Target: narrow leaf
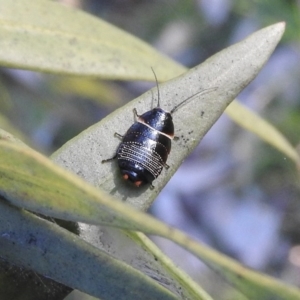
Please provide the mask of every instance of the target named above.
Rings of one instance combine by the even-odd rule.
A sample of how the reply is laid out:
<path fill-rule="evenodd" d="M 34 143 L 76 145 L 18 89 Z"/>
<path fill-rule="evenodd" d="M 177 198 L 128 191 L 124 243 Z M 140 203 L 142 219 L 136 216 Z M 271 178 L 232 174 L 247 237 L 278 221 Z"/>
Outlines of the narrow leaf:
<path fill-rule="evenodd" d="M 153 80 L 153 76 L 150 70 L 150 65 L 154 68 L 160 81 L 169 79 L 185 71 L 185 67 L 160 54 L 148 45 L 127 33 L 94 17 L 83 12 L 72 9 L 55 2 L 40 0 L 33 1 L 27 0 L 10 1 L 0 0 L 0 64 L 4 66 L 56 73 L 75 74 L 127 80 L 137 79 L 142 80 Z M 272 138 L 267 134 L 261 134 L 261 130 L 256 123 L 252 123 L 250 130 L 258 134 L 261 138 L 293 159 L 299 161 L 299 157 L 295 155 L 295 149 L 278 133 L 274 136 L 275 129 L 257 116 L 261 123 L 265 123 L 269 128 L 267 132 L 272 131 Z M 248 120 L 253 119 L 253 114 L 237 104 L 234 108 L 228 108 L 228 114 L 243 127 L 247 128 Z M 240 118 L 238 114 L 243 114 L 246 118 Z"/>
<path fill-rule="evenodd" d="M 167 237 L 172 236 L 173 240 L 188 248 L 201 257 L 210 265 L 223 271 L 221 272 L 230 279 L 245 292 L 253 294 L 253 289 L 248 289 L 246 280 L 240 280 L 241 274 L 236 275 L 237 271 L 232 264 L 230 260 L 224 259 L 219 259 L 215 255 L 209 256 L 209 250 L 207 255 L 200 245 L 196 246 L 185 237 L 185 238 L 178 232 L 150 219 L 145 215 L 134 214 L 129 208 L 125 209 L 117 203 L 112 200 L 107 201 L 104 194 L 98 195 L 92 188 L 88 188 L 81 182 L 74 178 L 68 177 L 67 182 L 59 179 L 59 187 L 54 189 L 55 196 L 52 190 L 45 194 L 39 194 L 38 192 L 36 196 L 25 186 L 34 183 L 43 186 L 41 179 L 30 180 L 30 173 L 20 177 L 22 178 L 16 182 L 21 182 L 20 188 L 23 188 L 27 192 L 21 193 L 10 189 L 9 184 L 3 185 L 4 195 L 8 199 L 14 203 L 39 212 L 53 216 L 95 224 L 108 224 L 119 227 L 143 231 L 156 234 Z M 250 45 L 253 45 L 253 36 L 249 38 L 248 43 L 243 42 L 234 46 L 236 51 L 224 51 L 210 60 L 210 68 L 207 68 L 209 64 L 196 68 L 180 79 L 174 80 L 175 84 L 169 89 L 167 84 L 161 86 L 162 95 L 169 95 L 175 88 L 175 95 L 183 97 L 182 89 L 186 88 L 188 82 L 192 82 L 191 88 L 193 88 L 193 82 L 205 82 L 205 78 L 202 78 L 200 74 L 204 73 L 208 76 L 216 76 L 216 80 L 219 93 L 226 94 L 225 84 L 229 91 L 227 94 L 228 98 L 217 97 L 218 101 L 214 102 L 216 110 L 224 109 L 229 98 L 233 98 L 238 91 L 252 78 L 258 70 L 258 62 L 254 63 L 249 61 L 248 66 L 243 60 L 242 67 L 248 70 L 238 77 L 230 78 L 230 67 L 225 68 L 227 75 L 219 71 L 216 75 L 215 68 L 221 64 L 220 58 L 228 58 L 229 53 L 234 53 L 238 57 L 246 50 L 248 59 Z M 7 162 L 12 161 L 18 162 L 17 157 L 29 159 L 27 164 L 20 160 L 18 164 L 22 166 L 30 165 L 31 169 L 38 169 L 40 165 L 46 164 L 46 169 L 54 172 L 58 176 L 62 175 L 61 170 L 59 171 L 40 156 L 22 148 L 23 155 L 18 155 L 10 159 L 6 159 Z M 270 54 L 261 43 L 257 53 L 261 60 L 261 65 L 265 61 Z M 201 114 L 209 112 L 213 120 L 218 117 L 221 111 L 215 111 L 208 106 L 201 107 L 206 110 L 200 110 Z M 267 50 L 273 49 L 282 32 L 283 28 L 277 25 L 272 29 L 278 33 L 273 40 L 274 44 Z M 254 279 L 255 286 L 267 293 L 260 277 Z M 13 153 L 11 144 L 9 149 L 8 145 L 3 145 L 3 150 L 6 158 Z M 283 286 L 282 288 L 287 295 L 297 293 L 294 289 Z M 258 36 L 269 35 L 270 28 L 260 31 Z M 55 176 L 44 169 L 42 173 L 47 175 L 55 182 Z M 71 183 L 72 181 L 82 192 L 75 191 Z M 243 274 L 245 278 L 248 277 L 249 282 L 253 282 L 252 276 Z M 28 197 L 25 202 L 20 195 Z M 230 61 L 232 66 L 235 56 Z M 194 113 L 195 109 L 186 111 Z M 213 70 L 211 74 L 206 69 Z M 35 198 L 38 202 L 29 200 Z M 12 167 L 7 166 L 6 171 Z M 66 203 L 61 197 L 67 199 Z M 207 83 L 207 88 L 212 87 Z M 266 44 L 271 45 L 270 40 Z M 233 85 L 231 79 L 235 79 Z M 243 269 L 244 274 L 248 271 Z M 254 54 L 250 55 L 252 59 Z M 182 101 L 182 97 L 178 102 Z M 59 191 L 58 196 L 56 191 Z M 188 154 L 189 149 L 186 150 Z M 79 169 L 78 172 L 83 171 Z"/>
<path fill-rule="evenodd" d="M 246 39 L 216 54 L 203 63 L 177 78 L 171 80 L 160 85 L 161 105 L 164 109 L 170 110 L 185 99 L 193 95 L 196 96 L 174 113 L 173 118 L 175 130 L 175 135 L 179 137 L 179 141 L 172 142 L 172 149 L 167 162 L 171 167 L 167 170 L 163 170 L 162 174 L 154 182 L 155 189 L 151 191 L 148 187 L 137 189 L 130 186 L 122 179 L 116 162 L 101 164 L 102 160 L 114 156 L 120 140 L 114 137 L 115 132 L 124 134 L 135 120 L 132 111 L 135 107 L 140 114 L 146 112 L 156 105 L 157 89 L 155 88 L 129 103 L 86 130 L 63 146 L 52 157 L 54 161 L 82 177 L 91 184 L 98 186 L 120 199 L 125 200 L 140 209 L 145 210 L 150 206 L 159 192 L 169 180 L 189 153 L 196 147 L 206 133 L 223 112 L 227 106 L 256 75 L 268 59 L 283 34 L 285 24 L 279 23 L 263 29 L 253 34 Z M 209 91 L 203 95 L 196 95 L 198 93 L 205 90 Z M 211 88 L 216 88 L 215 92 L 207 90 Z"/>
<path fill-rule="evenodd" d="M 53 1 L 37 0 L 22 0 L 14 1 L 0 0 L 0 64 L 4 66 L 40 71 L 69 74 L 73 74 L 111 78 L 125 79 L 152 80 L 153 76 L 150 66 L 154 68 L 162 80 L 166 79 L 184 72 L 184 68 L 170 59 L 154 50 L 151 46 L 123 31 L 95 17 Z"/>
<path fill-rule="evenodd" d="M 279 150 L 286 155 L 296 163 L 296 165 L 300 166 L 300 159 L 298 154 L 296 150 L 282 134 L 273 126 L 265 120 L 261 118 L 256 114 L 242 105 L 238 101 L 233 101 L 231 105 L 227 107 L 226 112 L 230 117 L 233 120 L 241 126 L 250 131 L 254 133 L 263 140 Z"/>
<path fill-rule="evenodd" d="M 299 299 L 299 290 L 283 285 L 268 277 L 260 275 L 243 267 L 227 258 L 196 243 L 178 231 L 172 229 L 144 214 L 135 211 L 115 201 L 101 192 L 89 186 L 77 178 L 56 167 L 40 155 L 28 149 L 22 148 L 3 142 L 0 149 L 0 170 L 3 180 L 0 185 L 2 195 L 11 202 L 22 207 L 54 217 L 94 224 L 103 224 L 155 234 L 170 238 L 188 249 L 200 257 L 211 266 L 218 270 L 245 293 L 250 296 L 257 295 L 258 297 L 263 294 L 273 296 L 278 294 L 286 299 Z M 247 64 L 247 58 L 255 59 L 255 55 L 251 52 L 253 45 L 253 35 L 251 43 L 241 43 L 233 52 L 236 56 L 230 58 L 230 51 L 217 55 L 201 67 L 197 68 L 183 77 L 161 86 L 161 92 L 167 96 L 180 96 L 173 102 L 178 103 L 186 96 L 188 86 L 194 95 L 199 82 L 205 84 L 199 88 L 209 88 L 213 78 L 209 81 L 205 81 L 204 74 L 201 78 L 202 71 L 209 77 L 215 75 L 218 89 L 213 96 L 218 99 L 208 103 L 202 100 L 210 98 L 205 96 L 201 99 L 206 105 L 197 107 L 198 115 L 210 115 L 208 122 L 204 122 L 205 129 L 200 130 L 199 137 L 208 129 L 233 97 L 239 92 L 241 88 L 250 81 L 270 54 L 270 50 L 274 48 L 283 30 L 283 26 L 278 24 L 272 28 L 268 28 L 259 32 L 260 38 L 268 36 L 270 39 L 265 43 L 259 44 L 256 55 L 260 56 L 260 60 Z M 236 60 L 245 49 L 251 54 L 245 56 L 241 64 L 248 71 L 238 75 L 241 77 L 230 76 L 230 69 L 235 66 Z M 174 153 L 174 164 L 178 165 L 183 157 L 192 150 L 187 147 L 182 154 L 178 151 Z M 192 110 L 187 107 L 182 108 L 183 115 L 195 114 L 194 105 Z M 198 141 L 192 140 L 181 145 L 193 146 Z M 73 161 L 61 160 L 71 169 Z M 74 172 L 84 175 L 81 170 L 74 165 Z M 69 143 L 69 149 L 70 153 L 77 150 Z M 227 58 L 231 63 L 230 65 L 222 64 Z M 226 72 L 222 73 L 218 67 L 225 68 Z M 149 96 L 137 100 L 149 100 Z M 214 104 L 216 108 L 211 108 L 209 104 Z M 213 69 L 213 73 L 208 73 L 209 69 Z M 223 60 L 219 60 L 224 53 Z M 171 94 L 174 88 L 176 93 Z M 97 141 L 96 136 L 93 141 Z M 51 181 L 51 187 L 48 186 Z"/>
<path fill-rule="evenodd" d="M 21 266 L 53 279 L 70 287 L 79 289 L 90 294 L 100 298 L 109 300 L 122 299 L 126 299 L 130 300 L 135 299 L 156 299 L 175 300 L 179 298 L 163 287 L 158 283 L 140 272 L 85 242 L 77 236 L 71 233 L 55 224 L 37 217 L 30 213 L 18 209 L 9 205 L 0 199 L 0 209 L 1 213 L 0 224 L 0 256 L 14 265 Z"/>
<path fill-rule="evenodd" d="M 77 176 L 70 174 L 56 166 L 41 155 L 29 149 L 5 142 L 0 142 L 0 175 L 2 179 L 0 183 L 0 190 L 3 197 L 13 204 L 38 213 L 57 218 L 99 225 L 106 225 L 158 235 L 172 240 L 193 253 L 237 287 L 250 298 L 264 299 L 268 297 L 288 300 L 300 298 L 300 290 L 284 284 L 268 276 L 260 274 L 248 269 L 231 259 L 213 250 L 201 245 L 178 230 L 169 227 L 145 213 L 139 212 L 127 205 L 117 201 L 81 180 Z M 6 234 L 2 234 L 1 238 L 7 238 Z M 53 273 L 53 279 L 57 280 Z M 0 209 L 5 213 L 5 209 Z"/>

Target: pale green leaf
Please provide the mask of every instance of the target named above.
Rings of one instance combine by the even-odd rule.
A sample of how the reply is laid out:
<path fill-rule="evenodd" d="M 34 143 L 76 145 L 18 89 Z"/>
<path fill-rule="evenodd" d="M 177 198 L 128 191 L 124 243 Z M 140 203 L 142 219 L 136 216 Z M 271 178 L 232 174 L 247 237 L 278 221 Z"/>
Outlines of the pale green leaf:
<path fill-rule="evenodd" d="M 129 227 L 133 224 L 128 215 L 125 219 L 121 216 L 125 209 L 134 218 L 136 211 L 117 201 L 113 200 L 104 193 L 88 185 L 73 175 L 56 166 L 50 161 L 35 151 L 12 142 L 2 141 L 0 145 L 0 195 L 12 202 L 33 211 L 54 217 L 53 213 L 60 219 L 64 219 L 72 221 L 82 221 L 93 224 L 94 222 L 89 222 L 97 215 L 95 224 L 101 224 L 112 225 L 111 222 L 121 228 L 128 228 L 125 223 L 129 220 Z M 166 274 L 174 272 L 174 270 L 164 271 L 161 266 L 167 263 L 169 269 L 171 264 L 167 259 L 162 264 L 151 252 L 148 256 L 146 252 L 149 247 L 154 248 L 150 241 L 141 247 L 141 237 L 135 232 L 124 232 L 111 228 L 103 228 L 104 234 L 100 230 L 96 238 L 99 244 L 104 243 L 108 248 L 107 253 L 127 263 L 134 268 L 140 269 L 150 277 L 155 278 L 179 297 L 195 299 L 212 300 L 206 293 L 192 283 L 186 283 L 189 279 L 177 272 L 177 282 Z M 49 271 L 53 279 L 81 290 L 96 295 L 89 288 L 77 281 L 73 281 L 73 270 L 69 270 L 70 275 L 61 277 L 59 265 L 65 267 L 65 257 L 53 254 L 52 258 L 57 264 L 50 265 L 51 268 L 40 269 L 39 265 L 49 264 L 51 261 L 44 262 L 44 252 L 35 252 L 34 243 L 33 248 L 34 255 L 30 255 L 30 249 L 28 249 L 28 257 L 24 255 L 18 259 L 17 257 L 20 252 L 20 247 L 27 248 L 23 241 L 19 241 L 19 235 L 10 236 L 5 233 L 11 229 L 10 224 L 5 221 L 0 228 L 1 232 L 0 236 L 3 240 L 3 244 L 10 237 L 9 243 L 18 247 L 13 257 L 7 256 L 12 252 L 0 247 L 0 256 L 5 257 L 13 263 L 21 262 L 22 266 L 30 266 L 34 270 L 49 278 Z M 69 240 L 73 241 L 71 245 L 65 245 L 65 238 L 61 236 L 53 240 L 57 233 L 56 226 L 52 232 L 53 224 L 45 223 L 38 224 L 32 223 L 30 214 L 26 214 L 26 220 L 22 221 L 20 229 L 25 231 L 20 235 L 25 236 L 25 232 L 36 235 L 36 228 L 41 228 L 43 224 L 48 224 L 45 230 L 41 235 L 43 239 L 50 240 L 51 248 L 79 248 L 78 260 L 86 260 L 86 255 L 91 255 L 88 248 L 84 254 L 81 250 L 82 244 L 77 245 L 75 237 L 71 236 Z M 20 224 L 18 217 L 24 219 L 24 215 L 20 216 L 14 211 L 7 211 L 4 206 L 0 211 L 0 219 L 10 219 L 13 224 Z M 96 284 L 100 290 L 107 286 L 107 282 L 95 277 L 95 282 L 90 284 Z M 112 235 L 116 240 L 104 240 L 105 229 L 116 233 Z M 137 247 L 128 247 L 127 238 L 134 241 Z M 119 208 L 120 219 L 115 217 L 111 212 Z M 120 266 L 118 277 L 122 283 L 122 266 Z M 115 247 L 122 253 L 122 257 L 118 257 Z M 96 229 L 90 226 L 88 230 L 89 234 Z M 91 262 L 98 269 L 99 261 Z M 35 259 L 35 264 L 27 259 L 31 257 Z M 90 238 L 85 234 L 84 239 L 90 242 Z M 81 228 L 86 229 L 88 225 L 81 224 Z M 88 273 L 89 267 L 84 270 Z M 125 272 L 124 276 L 130 276 Z M 77 184 L 82 186 L 78 189 Z M 19 232 L 16 227 L 15 233 Z M 130 279 L 135 281 L 134 276 Z"/>
<path fill-rule="evenodd" d="M 234 261 L 223 256 L 212 250 L 202 246 L 186 236 L 178 230 L 172 229 L 144 214 L 136 211 L 114 200 L 70 174 L 56 167 L 43 156 L 24 147 L 20 148 L 2 141 L 0 151 L 0 169 L 3 179 L 0 183 L 2 194 L 6 199 L 15 204 L 33 211 L 59 218 L 99 225 L 107 225 L 141 231 L 162 236 L 171 239 L 192 252 L 213 268 L 217 270 L 248 296 L 253 298 L 272 297 L 276 296 L 286 299 L 299 299 L 299 293 L 297 289 L 284 285 L 269 277 L 258 274 L 243 267 Z M 282 34 L 283 28 L 282 24 L 262 30 L 247 40 L 228 49 L 215 56 L 203 65 L 194 69 L 180 78 L 176 79 L 161 86 L 161 92 L 165 99 L 180 97 L 174 101 L 179 102 L 188 94 L 195 94 L 198 90 L 201 82 L 200 90 L 211 87 L 217 82 L 218 90 L 201 96 L 201 101 L 192 100 L 194 109 L 182 108 L 183 114 L 182 125 L 186 116 L 197 122 L 196 114 L 209 116 L 201 122 L 205 128 L 201 129 L 198 138 L 209 128 L 229 102 L 239 91 L 257 73 L 259 68 L 266 60 Z M 179 149 L 174 157 L 174 164 L 180 164 L 180 158 L 187 154 L 197 142 L 197 140 L 187 141 L 181 145 L 187 147 L 183 152 Z M 85 169 L 77 169 L 76 160 L 72 160 L 72 154 L 70 158 L 66 157 L 60 161 L 71 169 L 74 162 L 74 172 L 81 174 Z M 253 46 L 253 39 L 266 37 L 270 38 L 264 43 L 260 43 L 256 53 L 251 53 Z M 150 99 L 149 93 L 136 100 L 135 104 L 138 108 L 138 101 L 144 102 Z M 78 150 L 71 141 L 68 146 L 70 154 Z M 239 70 L 243 73 L 234 75 L 230 73 L 231 69 L 235 73 Z M 224 64 L 224 57 L 230 62 L 230 66 Z M 238 59 L 246 51 L 247 55 L 242 59 Z M 118 120 L 118 111 L 112 115 Z M 88 144 L 85 149 L 91 149 L 92 144 Z M 98 139 L 100 135 L 95 135 L 94 142 Z M 243 72 L 237 65 L 244 67 Z M 256 56 L 261 59 L 252 60 Z M 270 36 L 270 31 L 276 34 Z M 206 76 L 211 80 L 206 81 Z M 225 69 L 225 75 L 221 72 Z M 211 78 L 215 78 L 215 83 Z M 102 139 L 107 143 L 107 139 Z M 163 176 L 161 181 L 165 180 Z"/>
<path fill-rule="evenodd" d="M 14 143 L 18 145 L 23 147 L 27 147 L 29 148 L 24 142 L 17 138 L 15 136 L 8 132 L 4 130 L 0 127 L 0 140 L 10 142 L 10 143 Z"/>
<path fill-rule="evenodd" d="M 170 59 L 154 50 L 151 46 L 123 31 L 95 17 L 53 1 L 37 0 L 24 0 L 12 1 L 0 0 L 0 64 L 4 66 L 64 74 L 74 74 L 110 78 L 127 79 L 152 80 L 153 76 L 150 66 L 154 68 L 162 80 L 170 78 L 184 72 L 184 68 Z"/>
<path fill-rule="evenodd" d="M 296 150 L 289 142 L 276 128 L 253 112 L 242 105 L 238 101 L 233 101 L 231 105 L 227 107 L 226 112 L 230 117 L 234 121 L 246 129 L 254 133 L 263 140 L 279 150 L 296 163 L 296 165 L 300 166 L 300 159 L 298 154 Z"/>
<path fill-rule="evenodd" d="M 154 68 L 160 81 L 169 79 L 183 72 L 186 68 L 160 54 L 148 45 L 127 33 L 99 19 L 82 12 L 66 7 L 54 2 L 41 0 L 24 0 L 12 1 L 0 0 L 0 63 L 4 66 L 56 73 L 73 74 L 128 80 L 136 79 L 141 80 L 154 80 L 153 75 L 150 70 L 150 65 Z M 229 107 L 227 111 L 233 120 L 242 126 L 256 133 L 261 138 L 275 147 L 286 155 L 299 163 L 299 155 L 295 156 L 295 150 L 285 138 L 272 126 L 258 116 L 253 115 L 241 105 L 235 105 L 234 109 Z M 251 122 L 250 129 L 248 125 L 254 118 L 260 122 Z M 255 41 L 255 47 L 259 47 L 259 42 Z M 241 114 L 246 118 L 239 118 Z M 258 127 L 262 124 L 263 128 Z"/>
<path fill-rule="evenodd" d="M 157 89 L 155 88 L 129 103 L 86 130 L 66 144 L 52 156 L 57 163 L 77 174 L 93 185 L 97 186 L 119 198 L 125 200 L 140 209 L 146 210 L 186 157 L 192 151 L 222 113 L 226 107 L 236 96 L 256 75 L 272 53 L 284 30 L 284 23 L 278 24 L 265 28 L 253 34 L 246 39 L 216 54 L 200 65 L 181 76 L 159 85 L 162 108 L 169 110 L 185 99 L 202 91 L 207 92 L 196 96 L 174 113 L 173 118 L 175 129 L 175 133 L 180 139 L 172 143 L 172 149 L 167 162 L 171 167 L 167 170 L 163 170 L 162 174 L 154 182 L 155 190 L 150 190 L 147 186 L 136 190 L 121 178 L 116 162 L 103 164 L 101 160 L 113 157 L 120 141 L 113 136 L 115 132 L 124 134 L 135 120 L 132 111 L 135 107 L 140 114 L 146 112 L 156 105 Z M 213 91 L 207 89 L 217 88 Z"/>
<path fill-rule="evenodd" d="M 53 279 L 70 287 L 79 289 L 90 294 L 100 298 L 109 300 L 124 299 L 174 300 L 178 299 L 178 295 L 175 295 L 155 281 L 128 265 L 85 242 L 77 236 L 60 227 L 57 225 L 42 219 L 28 212 L 16 208 L 9 205 L 0 198 L 0 239 L 1 243 L 0 252 L 0 256 L 7 261 L 15 265 L 21 266 Z"/>
<path fill-rule="evenodd" d="M 268 276 L 257 273 L 244 267 L 233 260 L 228 258 L 213 250 L 201 245 L 178 230 L 169 227 L 145 213 L 139 212 L 127 205 L 113 199 L 71 174 L 59 168 L 44 157 L 30 149 L 6 142 L 0 142 L 0 172 L 1 176 L 0 187 L 2 196 L 12 203 L 24 208 L 53 217 L 99 225 L 108 225 L 158 235 L 172 240 L 193 253 L 232 283 L 250 298 L 260 299 L 277 297 L 281 299 L 300 299 L 300 290 L 284 284 Z M 6 234 L 12 226 L 6 220 L 4 230 L 0 236 L 2 240 L 1 244 L 10 243 L 10 235 Z M 59 276 L 61 269 L 52 274 L 52 278 L 58 281 L 62 280 Z M 6 216 L 10 217 L 4 206 L 0 211 L 2 220 Z M 0 251 L 4 251 L 5 257 L 9 259 L 9 252 L 5 247 L 1 247 Z M 32 226 L 36 229 L 41 226 Z M 42 272 L 38 267 L 37 271 Z M 76 286 L 73 282 L 71 286 Z"/>

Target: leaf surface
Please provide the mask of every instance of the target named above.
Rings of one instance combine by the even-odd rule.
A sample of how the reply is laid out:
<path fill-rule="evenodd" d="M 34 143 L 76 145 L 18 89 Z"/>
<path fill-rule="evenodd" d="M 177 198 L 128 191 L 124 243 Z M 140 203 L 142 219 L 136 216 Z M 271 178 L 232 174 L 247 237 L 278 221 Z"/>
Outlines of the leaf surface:
<path fill-rule="evenodd" d="M 99 165 L 101 159 L 109 157 L 118 144 L 111 139 L 114 131 L 127 129 L 132 122 L 128 117 L 133 107 L 143 112 L 148 110 L 155 92 L 145 94 L 71 141 L 54 157 L 56 161 L 94 185 L 99 186 L 120 198 L 141 209 L 146 209 L 151 203 L 156 195 L 176 170 L 184 158 L 198 143 L 230 102 L 255 76 L 273 51 L 284 30 L 284 25 L 280 23 L 266 28 L 254 34 L 242 42 L 224 50 L 183 76 L 161 85 L 160 89 L 165 108 L 171 108 L 188 97 L 211 88 L 218 88 L 211 92 L 197 96 L 174 115 L 174 121 L 181 140 L 174 145 L 169 162 L 172 168 L 162 174 L 156 182 L 155 194 L 142 189 L 138 192 L 132 190 L 120 181 L 114 163 L 109 168 Z M 283 285 L 272 279 L 249 270 L 212 250 L 202 246 L 178 231 L 168 227 L 145 214 L 136 211 L 114 200 L 70 174 L 58 168 L 42 156 L 26 148 L 2 142 L 0 149 L 0 172 L 3 179 L 0 183 L 1 195 L 12 203 L 21 207 L 53 217 L 99 225 L 106 225 L 154 234 L 169 238 L 188 249 L 219 272 L 250 297 L 258 298 L 278 296 L 287 299 L 299 299 L 299 293 L 297 289 Z M 191 128 L 195 128 L 195 132 L 189 133 Z M 164 78 L 158 71 L 159 78 Z"/>
<path fill-rule="evenodd" d="M 150 67 L 154 68 L 159 80 L 167 80 L 184 72 L 186 68 L 156 51 L 144 42 L 117 28 L 99 19 L 85 13 L 51 1 L 37 0 L 33 1 L 27 0 L 10 1 L 0 0 L 0 62 L 2 66 L 62 74 L 70 74 L 101 77 L 108 79 L 131 80 L 154 80 Z M 253 132 L 292 159 L 299 165 L 299 156 L 293 146 L 271 125 L 254 113 L 246 109 L 240 104 L 233 103 L 226 111 L 233 120 L 243 127 Z M 261 40 L 257 40 L 253 43 L 254 48 L 260 47 Z M 271 29 L 268 33 L 273 34 Z M 254 61 L 259 58 L 253 57 Z M 266 40 L 270 37 L 266 35 Z M 242 55 L 239 59 L 244 59 Z"/>
<path fill-rule="evenodd" d="M 63 74 L 73 74 L 102 77 L 111 79 L 142 80 L 153 80 L 153 75 L 149 66 L 152 66 L 163 80 L 184 72 L 184 68 L 170 59 L 156 51 L 149 45 L 120 29 L 86 13 L 52 1 L 38 0 L 22 0 L 12 1 L 0 0 L 0 62 L 3 66 Z"/>
<path fill-rule="evenodd" d="M 100 298 L 113 300 L 118 299 L 158 299 L 174 300 L 179 298 L 155 281 L 128 265 L 85 242 L 77 236 L 60 227 L 57 225 L 42 219 L 30 213 L 8 205 L 0 198 L 0 239 L 1 243 L 0 256 L 14 265 L 21 266 L 53 279 L 70 287 L 79 289 Z"/>
<path fill-rule="evenodd" d="M 175 242 L 194 254 L 219 273 L 251 299 L 264 299 L 270 297 L 272 300 L 275 296 L 279 299 L 299 299 L 300 293 L 298 289 L 284 284 L 268 276 L 260 274 L 248 269 L 231 259 L 219 253 L 200 244 L 180 231 L 170 227 L 144 213 L 137 211 L 129 206 L 114 199 L 70 173 L 56 166 L 43 156 L 27 148 L 7 142 L 0 142 L 0 175 L 2 179 L 0 183 L 1 196 L 13 204 L 44 215 L 61 219 L 99 225 L 104 225 L 162 236 Z M 14 224 L 18 222 L 12 218 L 12 213 L 6 212 L 6 207 L 11 208 L 5 202 L 0 210 L 1 216 L 1 242 L 0 255 L 10 261 L 16 263 L 26 264 L 41 274 L 49 276 L 46 266 L 43 270 L 37 266 L 44 266 L 45 252 L 49 245 L 32 243 L 29 237 L 41 226 L 36 224 L 31 225 L 27 235 L 21 232 L 19 237 L 20 226 L 14 230 Z M 86 291 L 86 287 L 78 286 L 78 282 L 64 281 L 65 277 L 61 278 L 61 268 L 55 268 L 50 277 L 58 281 Z M 13 252 L 11 248 L 15 243 L 25 248 L 26 240 L 33 249 L 26 249 L 28 256 L 24 254 L 16 261 L 21 249 Z M 51 240 L 51 247 L 60 251 L 59 244 L 62 239 L 56 238 L 56 242 Z M 66 238 L 72 242 L 70 246 L 75 248 L 77 239 L 70 233 Z M 30 255 L 37 245 L 39 251 L 34 256 Z M 22 220 L 18 223 L 25 227 L 26 221 Z M 88 289 L 88 293 L 95 295 L 92 290 Z M 32 258 L 38 265 L 33 265 Z M 121 262 L 114 261 L 114 264 L 121 264 Z M 85 244 L 84 248 L 93 246 Z M 36 241 L 35 234 L 32 241 Z M 57 255 L 54 255 L 52 259 L 56 259 Z M 66 261 L 62 266 L 66 268 Z M 20 238 L 24 236 L 25 242 Z M 58 261 L 64 261 L 64 257 Z M 207 297 L 199 299 L 210 299 Z M 39 235 L 43 237 L 44 233 Z"/>
<path fill-rule="evenodd" d="M 284 136 L 272 125 L 265 120 L 260 117 L 252 111 L 248 109 L 237 101 L 233 101 L 231 105 L 227 107 L 226 112 L 230 117 L 234 121 L 239 124 L 247 130 L 254 133 L 263 140 L 279 150 L 292 160 L 293 160 L 298 167 L 300 166 L 300 159 L 298 154 L 296 150 Z"/>
<path fill-rule="evenodd" d="M 131 186 L 121 178 L 116 161 L 102 165 L 101 160 L 113 157 L 121 140 L 114 137 L 115 131 L 123 136 L 134 121 L 133 109 L 136 108 L 139 115 L 156 106 L 157 89 L 155 88 L 132 101 L 81 133 L 58 150 L 52 157 L 54 161 L 76 174 L 95 186 L 100 187 L 117 198 L 122 199 L 140 209 L 145 210 L 149 207 L 159 193 L 184 160 L 198 144 L 206 133 L 216 121 L 228 105 L 257 74 L 266 62 L 280 39 L 284 30 L 284 23 L 279 23 L 263 29 L 253 34 L 246 39 L 216 54 L 200 65 L 180 76 L 164 83 L 159 86 L 162 108 L 169 111 L 184 100 L 194 95 L 194 97 L 173 114 L 175 134 L 180 140 L 172 142 L 172 149 L 167 162 L 170 168 L 162 173 L 154 182 L 155 190 L 150 190 L 147 186 L 137 189 Z M 237 109 L 236 114 L 240 114 Z"/>

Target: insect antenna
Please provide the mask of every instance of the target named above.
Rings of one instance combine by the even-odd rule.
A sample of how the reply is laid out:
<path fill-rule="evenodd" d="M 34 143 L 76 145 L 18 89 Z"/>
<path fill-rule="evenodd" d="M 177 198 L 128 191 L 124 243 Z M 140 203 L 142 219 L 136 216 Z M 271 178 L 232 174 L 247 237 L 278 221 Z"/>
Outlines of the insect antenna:
<path fill-rule="evenodd" d="M 217 90 L 217 87 L 211 87 L 213 88 L 208 88 L 204 90 L 198 92 L 184 100 L 173 108 L 170 112 L 170 114 L 172 114 L 176 111 L 183 105 L 188 101 L 192 99 L 194 97 L 198 95 L 202 95 L 210 92 L 213 91 Z"/>
<path fill-rule="evenodd" d="M 157 77 L 155 73 L 153 68 L 151 66 L 151 69 L 154 75 L 155 79 L 158 92 L 158 103 L 157 107 L 160 107 L 160 94 L 158 82 Z"/>

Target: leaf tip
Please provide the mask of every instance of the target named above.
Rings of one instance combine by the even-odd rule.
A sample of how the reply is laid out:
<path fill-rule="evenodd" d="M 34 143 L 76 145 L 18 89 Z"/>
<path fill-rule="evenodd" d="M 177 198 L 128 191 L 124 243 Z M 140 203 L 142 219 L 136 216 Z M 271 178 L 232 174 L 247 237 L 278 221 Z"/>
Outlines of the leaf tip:
<path fill-rule="evenodd" d="M 286 27 L 286 23 L 285 21 L 281 21 L 281 22 L 276 23 L 270 26 L 274 31 L 278 31 L 278 33 L 281 37 L 282 36 L 284 32 Z"/>

